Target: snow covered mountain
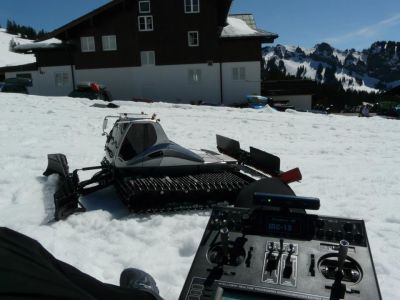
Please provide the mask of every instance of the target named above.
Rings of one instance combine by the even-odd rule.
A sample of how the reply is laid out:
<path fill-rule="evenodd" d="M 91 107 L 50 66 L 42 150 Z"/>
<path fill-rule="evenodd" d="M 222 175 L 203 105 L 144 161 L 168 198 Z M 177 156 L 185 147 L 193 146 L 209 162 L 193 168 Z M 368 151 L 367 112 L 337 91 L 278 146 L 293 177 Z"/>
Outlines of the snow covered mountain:
<path fill-rule="evenodd" d="M 32 43 L 32 40 L 23 39 L 18 36 L 14 35 L 8 34 L 5 29 L 0 28 L 0 67 L 11 66 L 32 63 L 36 61 L 34 55 L 28 55 L 15 53 L 10 50 L 10 43 L 13 39 L 17 44 L 23 45 L 24 44 Z"/>
<path fill-rule="evenodd" d="M 328 83 L 332 81 L 337 81 L 341 83 L 344 89 L 372 92 L 389 89 L 400 84 L 400 42 L 376 42 L 368 49 L 361 51 L 356 51 L 355 49 L 343 50 L 336 49 L 326 43 L 317 44 L 314 48 L 308 49 L 298 47 L 278 45 L 265 47 L 263 53 L 267 68 L 278 67 L 280 72 L 300 78 L 306 78 L 318 81 L 324 83 Z"/>

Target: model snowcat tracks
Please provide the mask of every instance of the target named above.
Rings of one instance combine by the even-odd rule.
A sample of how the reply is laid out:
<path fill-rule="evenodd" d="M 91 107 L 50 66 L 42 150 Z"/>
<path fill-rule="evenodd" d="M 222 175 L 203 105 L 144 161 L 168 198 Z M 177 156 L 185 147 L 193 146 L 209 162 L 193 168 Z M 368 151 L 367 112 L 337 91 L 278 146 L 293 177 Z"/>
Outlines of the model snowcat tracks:
<path fill-rule="evenodd" d="M 146 177 L 126 177 L 116 181 L 116 187 L 126 205 L 134 212 L 154 212 L 177 211 L 210 208 L 218 202 L 224 202 L 224 199 L 233 199 L 232 195 L 236 195 L 245 186 L 249 184 L 249 178 L 243 176 L 239 173 L 233 173 L 225 171 L 219 172 L 203 173 L 187 175 L 167 176 L 154 177 L 150 176 Z"/>

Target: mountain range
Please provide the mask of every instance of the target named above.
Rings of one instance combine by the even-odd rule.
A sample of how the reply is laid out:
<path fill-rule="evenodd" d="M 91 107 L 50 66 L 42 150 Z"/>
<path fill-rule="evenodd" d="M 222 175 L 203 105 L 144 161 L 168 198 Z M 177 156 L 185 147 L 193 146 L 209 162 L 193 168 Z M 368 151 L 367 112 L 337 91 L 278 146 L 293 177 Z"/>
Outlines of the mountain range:
<path fill-rule="evenodd" d="M 377 92 L 381 90 L 387 90 L 400 85 L 400 42 L 384 41 L 372 43 L 370 48 L 360 51 L 354 49 L 342 50 L 336 49 L 327 43 L 321 43 L 310 49 L 293 46 L 276 45 L 263 48 L 263 55 L 267 72 L 273 69 L 284 75 L 294 76 L 298 78 L 310 79 L 322 83 L 338 83 L 342 85 L 345 90 L 351 89 L 356 91 Z"/>

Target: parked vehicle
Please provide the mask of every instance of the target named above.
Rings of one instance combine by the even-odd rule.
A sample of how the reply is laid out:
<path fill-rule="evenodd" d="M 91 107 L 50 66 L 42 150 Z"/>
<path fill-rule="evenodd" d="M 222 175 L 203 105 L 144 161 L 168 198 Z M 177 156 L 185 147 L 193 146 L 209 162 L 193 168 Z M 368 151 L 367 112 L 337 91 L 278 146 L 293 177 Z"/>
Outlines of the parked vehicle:
<path fill-rule="evenodd" d="M 257 95 L 250 95 L 246 97 L 248 105 L 248 107 L 255 109 L 259 109 L 264 108 L 267 104 L 271 103 L 272 99 L 271 98 Z"/>
<path fill-rule="evenodd" d="M 400 117 L 400 103 L 399 103 L 395 101 L 381 101 L 383 102 L 379 102 L 377 106 L 377 114 L 379 115 L 383 115 L 393 117 Z"/>
<path fill-rule="evenodd" d="M 1 92 L 10 93 L 19 93 L 28 94 L 28 90 L 27 88 L 32 86 L 32 80 L 25 78 L 9 78 L 5 80 L 4 84 L 1 88 Z"/>
<path fill-rule="evenodd" d="M 272 101 L 269 105 L 273 108 L 279 111 L 286 111 L 288 109 L 295 109 L 295 106 L 290 104 L 289 105 L 289 100 L 276 100 L 272 99 Z"/>
<path fill-rule="evenodd" d="M 110 102 L 114 100 L 113 99 L 111 93 L 107 90 L 105 86 L 94 82 L 82 82 L 77 85 L 77 88 L 72 91 L 68 96 L 74 98 L 86 98 L 92 100 L 101 100 Z"/>

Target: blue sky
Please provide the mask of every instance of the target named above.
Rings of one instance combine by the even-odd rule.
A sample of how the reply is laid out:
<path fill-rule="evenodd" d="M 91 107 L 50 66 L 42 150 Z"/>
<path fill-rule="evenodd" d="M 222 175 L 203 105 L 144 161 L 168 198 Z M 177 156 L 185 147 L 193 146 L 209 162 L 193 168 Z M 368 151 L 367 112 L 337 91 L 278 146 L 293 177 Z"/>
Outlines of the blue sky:
<path fill-rule="evenodd" d="M 339 48 L 352 48 L 361 49 L 369 47 L 372 42 L 379 40 L 393 40 L 400 41 L 400 0 L 337 0 L 333 1 L 317 0 L 289 0 L 285 1 L 273 0 L 234 0 L 231 13 L 251 13 L 255 15 L 258 27 L 277 33 L 281 36 L 276 43 L 311 47 L 320 42 L 326 41 Z M 109 1 L 108 0 L 0 0 L 0 24 L 4 27 L 7 19 L 12 19 L 19 23 L 32 26 L 37 29 L 43 29 L 50 31 Z"/>

